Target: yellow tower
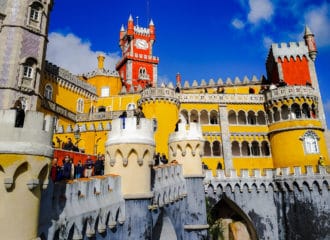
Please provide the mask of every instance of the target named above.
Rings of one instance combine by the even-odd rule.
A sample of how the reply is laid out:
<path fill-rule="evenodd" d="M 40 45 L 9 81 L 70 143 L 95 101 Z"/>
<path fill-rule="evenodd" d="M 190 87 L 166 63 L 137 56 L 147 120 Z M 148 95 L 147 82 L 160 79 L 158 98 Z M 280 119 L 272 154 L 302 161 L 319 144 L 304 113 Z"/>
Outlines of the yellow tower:
<path fill-rule="evenodd" d="M 50 116 L 44 117 L 42 113 L 37 112 L 27 111 L 25 116 L 24 125 L 21 129 L 14 126 L 16 115 L 15 110 L 0 110 L 0 182 L 3 183 L 0 188 L 0 225 L 1 239 L 36 239 L 38 226 L 40 201 L 42 188 L 46 188 L 48 184 L 48 172 L 53 152 L 51 141 L 53 132 L 52 130 L 53 122 Z"/>
<path fill-rule="evenodd" d="M 164 87 L 156 88 L 151 87 L 144 90 L 141 95 L 141 99 L 138 101 L 138 105 L 142 107 L 146 118 L 157 120 L 156 125 L 155 139 L 157 144 L 156 151 L 167 156 L 168 152 L 168 139 L 170 134 L 175 130 L 175 126 L 178 120 L 179 112 L 179 98 L 177 94 L 173 89 Z"/>
<path fill-rule="evenodd" d="M 121 176 L 121 191 L 125 199 L 144 199 L 152 197 L 151 186 L 151 168 L 153 165 L 153 158 L 155 146 L 153 127 L 153 121 L 148 119 L 140 119 L 139 124 L 137 124 L 137 119 L 133 117 L 123 119 L 119 118 L 112 121 L 112 129 L 106 142 L 106 151 L 105 174 L 113 174 Z"/>

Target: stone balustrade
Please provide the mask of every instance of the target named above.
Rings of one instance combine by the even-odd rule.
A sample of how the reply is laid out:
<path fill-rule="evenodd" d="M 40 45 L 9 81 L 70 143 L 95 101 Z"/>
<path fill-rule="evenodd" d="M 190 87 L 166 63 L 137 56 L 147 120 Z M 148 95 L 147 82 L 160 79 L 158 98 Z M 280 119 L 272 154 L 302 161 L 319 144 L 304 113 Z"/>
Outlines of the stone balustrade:
<path fill-rule="evenodd" d="M 317 93 L 312 87 L 306 86 L 285 86 L 283 87 L 279 87 L 275 89 L 269 90 L 267 91 L 265 95 L 266 97 L 266 101 L 276 101 L 286 99 L 299 97 L 298 98 L 304 97 L 311 98 L 317 98 Z"/>

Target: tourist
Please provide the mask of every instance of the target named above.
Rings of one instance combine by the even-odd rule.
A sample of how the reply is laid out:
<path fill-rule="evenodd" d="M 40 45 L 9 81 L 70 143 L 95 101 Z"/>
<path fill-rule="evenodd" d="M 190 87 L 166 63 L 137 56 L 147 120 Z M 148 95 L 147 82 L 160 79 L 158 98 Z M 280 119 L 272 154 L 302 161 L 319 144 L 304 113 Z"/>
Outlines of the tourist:
<path fill-rule="evenodd" d="M 85 177 L 89 178 L 90 177 L 91 177 L 93 173 L 93 169 L 94 165 L 93 161 L 89 155 L 88 156 L 85 162 Z"/>
<path fill-rule="evenodd" d="M 80 178 L 83 176 L 83 167 L 81 161 L 80 159 L 75 167 L 75 171 L 74 169 L 75 173 L 75 179 L 79 179 Z"/>

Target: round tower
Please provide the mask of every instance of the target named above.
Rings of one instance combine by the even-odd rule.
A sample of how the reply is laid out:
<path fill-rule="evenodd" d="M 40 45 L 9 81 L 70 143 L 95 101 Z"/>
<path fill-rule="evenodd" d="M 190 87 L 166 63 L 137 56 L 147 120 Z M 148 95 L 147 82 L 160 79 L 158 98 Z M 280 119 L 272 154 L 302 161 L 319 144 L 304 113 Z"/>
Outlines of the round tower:
<path fill-rule="evenodd" d="M 156 127 L 155 138 L 157 144 L 156 147 L 156 151 L 167 156 L 168 152 L 168 139 L 170 134 L 175 130 L 175 126 L 177 122 L 179 114 L 179 107 L 180 103 L 179 100 L 178 95 L 173 89 L 162 87 L 161 88 L 155 87 L 144 89 L 138 102 L 138 106 L 142 106 L 144 114 L 147 118 L 154 119 Z"/>
<path fill-rule="evenodd" d="M 138 125 L 136 117 L 130 118 L 119 118 L 112 121 L 112 129 L 106 142 L 106 153 L 105 174 L 113 174 L 121 176 L 121 187 L 122 193 L 125 199 L 152 198 L 151 185 L 151 168 L 153 164 L 153 156 L 155 147 L 153 125 L 153 121 L 145 118 L 140 119 Z"/>
<path fill-rule="evenodd" d="M 325 136 L 324 131 L 320 117 L 318 107 L 319 107 L 317 94 L 316 90 L 308 86 L 282 86 L 266 92 L 266 102 L 265 107 L 267 112 L 269 124 L 269 136 L 274 167 L 276 168 L 289 167 L 302 166 L 310 165 L 315 166 L 319 164 L 320 158 L 324 159 L 327 164 L 329 163 Z"/>
<path fill-rule="evenodd" d="M 15 122 L 16 114 L 15 110 L 0 110 L 0 181 L 3 185 L 0 189 L 0 225 L 1 237 L 4 239 L 37 239 L 40 201 L 42 188 L 46 188 L 48 184 L 48 172 L 53 152 L 51 141 L 53 132 L 52 129 L 53 124 L 50 116 L 44 117 L 42 113 L 29 111 L 26 112 L 23 127 L 15 127 Z"/>
<path fill-rule="evenodd" d="M 183 121 L 178 124 L 178 128 L 177 131 L 171 134 L 168 141 L 169 149 L 169 162 L 176 161 L 182 165 L 182 169 L 186 184 L 187 195 L 186 200 L 187 201 L 186 210 L 183 218 L 184 220 L 184 239 L 202 239 L 206 239 L 208 226 L 207 222 L 206 213 L 205 193 L 203 181 L 204 177 L 201 156 L 203 155 L 204 141 L 202 134 L 201 126 L 196 123 L 191 123 L 188 125 Z"/>

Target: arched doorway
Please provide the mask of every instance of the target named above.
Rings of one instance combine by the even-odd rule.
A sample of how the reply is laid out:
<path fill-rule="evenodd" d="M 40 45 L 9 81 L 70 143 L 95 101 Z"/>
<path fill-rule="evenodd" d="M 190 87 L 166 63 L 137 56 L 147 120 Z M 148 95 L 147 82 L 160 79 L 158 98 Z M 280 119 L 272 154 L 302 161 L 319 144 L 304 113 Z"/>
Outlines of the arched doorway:
<path fill-rule="evenodd" d="M 237 239 L 233 236 L 239 236 L 239 239 L 246 239 L 257 240 L 258 238 L 257 233 L 250 219 L 237 204 L 224 195 L 223 195 L 220 201 L 215 204 L 209 212 L 208 221 L 210 228 L 211 239 L 222 239 L 221 236 L 225 239 Z"/>

